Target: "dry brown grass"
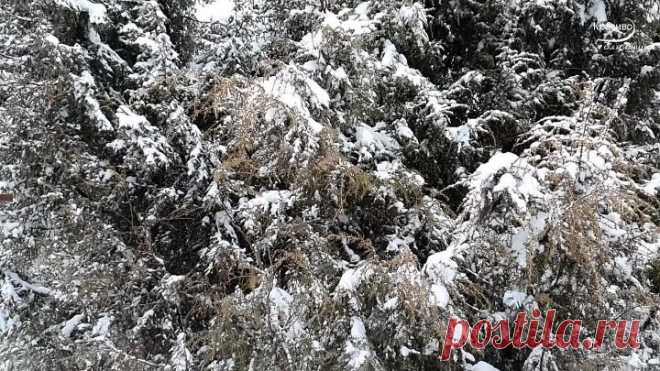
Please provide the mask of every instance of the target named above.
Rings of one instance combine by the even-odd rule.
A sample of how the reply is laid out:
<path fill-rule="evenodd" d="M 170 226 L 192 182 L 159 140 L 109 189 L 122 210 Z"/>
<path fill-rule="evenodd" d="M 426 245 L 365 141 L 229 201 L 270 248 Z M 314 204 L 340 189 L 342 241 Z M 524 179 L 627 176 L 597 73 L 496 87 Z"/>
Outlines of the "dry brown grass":
<path fill-rule="evenodd" d="M 340 191 L 340 203 L 342 208 L 359 203 L 372 191 L 373 191 L 376 185 L 376 178 L 358 167 L 352 166 L 342 172 L 342 185 Z"/>
<path fill-rule="evenodd" d="M 603 235 L 600 220 L 603 207 L 619 213 L 624 218 L 637 218 L 630 211 L 631 196 L 623 191 L 598 188 L 588 194 L 578 194 L 574 184 L 564 177 L 557 186 L 564 190 L 564 199 L 560 201 L 562 205 L 560 214 L 556 216 L 556 222 L 551 223 L 542 238 L 544 247 L 542 253 L 531 248 L 528 269 L 528 284 L 540 304 L 558 309 L 558 317 L 581 314 L 585 323 L 592 324 L 600 317 L 609 315 L 605 283 L 610 272 L 606 267 L 611 267 L 613 258 L 624 251 L 614 251 Z M 543 275 L 548 272 L 552 272 L 551 282 L 541 282 Z M 545 286 L 549 291 L 539 289 Z"/>
<path fill-rule="evenodd" d="M 223 160 L 223 164 L 216 179 L 220 181 L 229 178 L 247 179 L 248 183 L 290 185 L 306 179 L 311 173 L 317 178 L 324 172 L 323 168 L 339 161 L 339 156 L 333 144 L 337 134 L 327 129 L 322 131 L 317 150 L 314 138 L 306 132 L 305 119 L 282 103 L 266 94 L 262 87 L 246 80 L 222 78 L 218 80 L 203 98 L 195 103 L 193 116 L 196 122 L 200 120 L 205 121 L 204 126 L 208 126 L 207 134 L 214 137 L 227 146 L 227 154 Z M 309 173 L 307 164 L 314 161 L 309 156 L 315 156 L 319 159 Z M 304 154 L 296 152 L 296 146 L 306 149 Z M 267 169 L 266 172 L 257 176 L 259 169 Z"/>
<path fill-rule="evenodd" d="M 599 247 L 601 246 L 602 234 L 598 219 L 598 204 L 601 195 L 595 194 L 590 194 L 582 196 L 577 196 L 572 188 L 569 187 L 568 200 L 568 206 L 565 208 L 561 218 L 563 222 L 560 226 L 559 230 L 555 231 L 560 236 L 562 244 L 565 247 L 568 257 L 572 259 L 581 265 L 591 265 L 594 263 L 604 263 L 600 260 Z"/>
<path fill-rule="evenodd" d="M 248 180 L 253 177 L 256 176 L 258 168 L 258 164 L 249 157 L 248 150 L 243 146 L 240 145 L 230 152 L 222 163 L 222 167 L 230 172 L 234 173 L 242 179 Z"/>
<path fill-rule="evenodd" d="M 281 112 L 290 113 L 289 109 L 280 102 L 266 94 L 261 86 L 251 83 L 244 79 L 234 78 L 220 78 L 203 97 L 199 98 L 193 105 L 192 116 L 194 120 L 203 119 L 217 120 L 223 115 L 230 115 L 232 119 L 228 125 L 219 125 L 219 121 L 209 125 L 211 132 L 228 130 L 223 136 L 236 139 L 237 145 L 248 147 L 255 144 L 255 139 L 264 134 L 263 117 L 265 113 L 272 109 Z"/>

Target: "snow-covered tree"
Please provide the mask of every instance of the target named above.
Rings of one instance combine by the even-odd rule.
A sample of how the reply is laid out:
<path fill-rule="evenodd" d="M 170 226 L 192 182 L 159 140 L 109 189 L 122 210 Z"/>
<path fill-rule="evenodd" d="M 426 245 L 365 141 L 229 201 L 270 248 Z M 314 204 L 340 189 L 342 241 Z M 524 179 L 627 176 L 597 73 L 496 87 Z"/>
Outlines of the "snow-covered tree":
<path fill-rule="evenodd" d="M 144 370 L 494 370 L 651 369 L 659 363 L 660 217 L 660 41 L 657 34 L 660 11 L 658 0 L 429 1 L 241 1 L 8 0 L 0 3 L 0 196 L 0 235 L 0 370 Z M 437 360 L 448 318 L 512 320 L 518 311 L 555 308 L 559 319 L 582 318 L 587 336 L 598 319 L 642 319 L 640 349 L 562 352 L 555 349 L 466 349 L 452 353 L 449 363 Z M 636 26 L 631 37 L 615 26 L 629 22 Z"/>

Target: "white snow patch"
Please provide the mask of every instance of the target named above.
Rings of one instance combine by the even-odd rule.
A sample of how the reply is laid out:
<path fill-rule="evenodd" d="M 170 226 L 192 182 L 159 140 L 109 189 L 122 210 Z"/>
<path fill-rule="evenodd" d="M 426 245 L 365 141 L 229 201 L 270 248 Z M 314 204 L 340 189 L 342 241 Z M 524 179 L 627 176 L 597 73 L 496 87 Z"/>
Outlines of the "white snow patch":
<path fill-rule="evenodd" d="M 427 23 L 427 18 L 426 11 L 421 2 L 415 2 L 409 6 L 404 5 L 399 9 L 398 18 L 399 23 L 408 27 L 411 28 L 412 32 L 415 35 L 418 45 L 428 41 L 429 37 L 425 30 Z"/>
<path fill-rule="evenodd" d="M 402 64 L 407 65 L 407 61 L 404 56 L 397 52 L 396 48 L 390 40 L 386 40 L 384 43 L 383 56 L 381 64 L 386 67 L 393 67 L 398 64 Z"/>
<path fill-rule="evenodd" d="M 512 236 L 512 242 L 511 240 L 512 249 L 516 257 L 518 264 L 521 268 L 525 268 L 527 265 L 527 244 L 529 237 L 529 233 L 527 230 L 523 230 L 516 233 Z"/>
<path fill-rule="evenodd" d="M 394 162 L 387 161 L 383 161 L 376 164 L 376 170 L 373 174 L 378 178 L 384 180 L 388 180 L 393 178 L 396 171 L 401 168 L 401 164 L 399 160 L 395 160 Z"/>
<path fill-rule="evenodd" d="M 397 52 L 396 48 L 391 41 L 387 40 L 384 42 L 383 57 L 380 64 L 384 67 L 389 68 L 394 70 L 393 77 L 405 79 L 414 85 L 420 87 L 425 85 L 428 81 L 418 70 L 410 68 L 407 63 L 406 57 Z"/>
<path fill-rule="evenodd" d="M 112 322 L 113 318 L 105 314 L 100 318 L 99 318 L 96 324 L 92 330 L 92 336 L 96 336 L 100 338 L 108 338 L 109 332 L 109 328 Z"/>
<path fill-rule="evenodd" d="M 640 370 L 642 370 L 646 368 L 647 364 L 640 358 L 639 354 L 633 352 L 630 356 L 626 357 L 626 362 L 623 369 L 627 371 Z"/>
<path fill-rule="evenodd" d="M 507 290 L 503 297 L 503 303 L 507 306 L 511 308 L 516 309 L 522 307 L 531 297 L 525 293 L 520 291 L 514 290 Z"/>
<path fill-rule="evenodd" d="M 330 73 L 334 78 L 340 81 L 347 80 L 348 80 L 348 75 L 344 69 L 343 67 L 338 67 L 337 69 L 333 69 L 329 66 Z"/>
<path fill-rule="evenodd" d="M 88 0 L 60 0 L 60 3 L 70 8 L 76 9 L 81 12 L 87 12 L 89 15 L 89 19 L 90 23 L 95 24 L 102 24 L 108 21 L 106 8 L 103 4 L 95 3 Z"/>
<path fill-rule="evenodd" d="M 231 0 L 216 0 L 212 2 L 207 4 L 201 3 L 197 6 L 196 11 L 196 18 L 201 21 L 210 22 L 219 22 L 223 23 L 227 22 L 234 12 L 235 3 Z"/>
<path fill-rule="evenodd" d="M 400 147 L 397 141 L 386 133 L 379 132 L 384 128 L 384 123 L 379 123 L 372 127 L 362 123 L 360 123 L 356 130 L 356 140 L 354 146 L 355 150 L 360 153 L 360 160 L 370 160 L 375 154 L 387 152 L 393 152 L 398 151 Z"/>
<path fill-rule="evenodd" d="M 607 168 L 605 159 L 596 151 L 592 150 L 588 152 L 586 161 L 599 170 L 604 170 Z"/>
<path fill-rule="evenodd" d="M 445 286 L 441 284 L 435 284 L 431 285 L 430 292 L 430 297 L 432 305 L 435 305 L 441 308 L 445 308 L 449 302 L 449 295 L 447 290 Z"/>
<path fill-rule="evenodd" d="M 154 315 L 155 313 L 153 309 L 149 309 L 139 318 L 138 318 L 136 326 L 132 329 L 132 332 L 136 334 L 143 328 Z"/>
<path fill-rule="evenodd" d="M 471 371 L 501 371 L 488 363 L 483 361 L 479 361 L 479 362 L 471 366 Z"/>
<path fill-rule="evenodd" d="M 48 35 L 44 37 L 44 41 L 45 41 L 54 46 L 60 45 L 59 44 L 59 39 L 53 35 L 51 34 L 46 34 Z"/>
<path fill-rule="evenodd" d="M 23 233 L 23 228 L 21 224 L 17 222 L 5 221 L 0 221 L 0 236 L 9 236 L 17 238 Z"/>
<path fill-rule="evenodd" d="M 540 213 L 532 217 L 529 224 L 526 229 L 520 230 L 513 235 L 511 241 L 511 248 L 516 258 L 518 265 L 522 268 L 526 268 L 527 264 L 528 246 L 532 238 L 536 239 L 538 235 L 542 234 L 546 225 L 547 213 Z"/>
<path fill-rule="evenodd" d="M 72 333 L 78 326 L 81 323 L 85 316 L 82 314 L 77 314 L 67 321 L 65 323 L 61 331 L 62 336 L 66 338 L 70 338 L 72 334 Z"/>
<path fill-rule="evenodd" d="M 371 353 L 367 350 L 361 349 L 355 346 L 351 341 L 346 341 L 346 353 L 349 357 L 349 361 L 347 365 L 349 370 L 358 370 L 370 359 Z"/>
<path fill-rule="evenodd" d="M 362 320 L 358 316 L 353 316 L 351 319 L 352 324 L 351 329 L 351 336 L 350 340 L 347 340 L 345 350 L 349 358 L 348 367 L 349 369 L 354 370 L 360 369 L 371 357 L 371 353 L 369 350 L 366 334 L 366 329 Z"/>
<path fill-rule="evenodd" d="M 114 131 L 112 125 L 100 109 L 100 104 L 93 94 L 93 89 L 96 88 L 95 80 L 91 74 L 87 71 L 83 71 L 81 76 L 72 75 L 74 82 L 73 90 L 75 98 L 83 103 L 86 107 L 86 113 L 91 119 L 95 121 L 97 129 L 100 131 Z"/>
<path fill-rule="evenodd" d="M 623 256 L 617 256 L 614 260 L 615 267 L 614 272 L 619 275 L 624 279 L 635 279 L 632 275 L 633 270 L 630 262 L 628 258 Z"/>
<path fill-rule="evenodd" d="M 316 104 L 317 107 L 323 107 L 328 108 L 330 101 L 329 95 L 325 89 L 324 89 L 314 81 L 312 79 L 306 78 L 305 81 L 310 90 L 311 94 L 310 98 L 311 98 L 312 102 Z"/>
<path fill-rule="evenodd" d="M 0 303 L 0 335 L 6 334 L 19 325 L 20 323 L 18 316 L 11 316 L 11 308 L 22 303 L 22 300 L 16 291 L 9 277 L 5 276 L 5 280 L 0 288 L 0 297 L 2 300 Z"/>
<path fill-rule="evenodd" d="M 416 350 L 409 348 L 405 346 L 401 346 L 399 352 L 400 353 L 402 357 L 406 358 L 407 357 L 411 354 L 420 354 L 420 352 Z"/>
<path fill-rule="evenodd" d="M 343 274 L 336 288 L 337 292 L 345 291 L 350 292 L 355 292 L 359 286 L 362 280 L 369 277 L 371 273 L 371 269 L 367 269 L 365 265 L 363 265 L 355 269 L 347 269 Z"/>
<path fill-rule="evenodd" d="M 150 124 L 146 118 L 133 112 L 130 107 L 123 105 L 117 109 L 118 128 L 123 129 L 131 142 L 139 148 L 144 156 L 144 160 L 147 165 L 168 164 L 169 160 L 163 152 L 169 152 L 169 146 L 163 137 L 158 134 L 158 129 Z M 121 139 L 117 139 L 108 145 L 114 149 L 120 148 L 125 145 L 125 141 Z"/>
<path fill-rule="evenodd" d="M 388 245 L 386 249 L 388 252 L 396 252 L 400 251 L 401 248 L 409 246 L 414 242 L 414 239 L 407 237 L 403 239 L 397 237 L 393 237 L 388 243 Z"/>
<path fill-rule="evenodd" d="M 641 67 L 640 75 L 643 76 L 648 75 L 652 73 L 653 72 L 655 68 L 653 66 L 645 65 Z"/>
<path fill-rule="evenodd" d="M 416 138 L 413 132 L 410 128 L 405 120 L 406 119 L 400 119 L 395 122 L 396 126 L 396 130 L 397 136 L 401 139 L 416 140 Z"/>
<path fill-rule="evenodd" d="M 19 324 L 17 317 L 12 317 L 9 310 L 5 308 L 0 308 L 0 335 L 3 335 L 11 331 L 15 327 Z"/>
<path fill-rule="evenodd" d="M 324 12 L 324 19 L 319 29 L 305 35 L 300 42 L 301 48 L 306 50 L 307 52 L 320 58 L 320 49 L 326 42 L 325 33 L 327 29 L 335 31 L 342 32 L 354 35 L 360 35 L 370 33 L 376 29 L 377 20 L 369 18 L 368 13 L 370 2 L 362 2 L 352 12 L 348 9 L 341 13 L 341 20 L 339 15 L 328 11 Z"/>
<path fill-rule="evenodd" d="M 271 324 L 276 328 L 281 328 L 283 324 L 287 322 L 289 318 L 289 309 L 291 304 L 293 300 L 292 296 L 286 291 L 276 287 L 273 287 L 269 294 L 269 298 L 271 311 L 270 315 Z"/>
<path fill-rule="evenodd" d="M 405 24 L 415 24 L 422 21 L 422 25 L 426 23 L 426 15 L 423 6 L 419 3 L 416 2 L 410 6 L 402 6 L 399 11 L 399 19 Z"/>
<path fill-rule="evenodd" d="M 448 127 L 447 130 L 450 139 L 459 144 L 459 148 L 466 146 L 470 144 L 471 134 L 471 130 L 470 126 L 466 125 L 462 125 L 458 127 Z"/>
<path fill-rule="evenodd" d="M 374 30 L 374 20 L 369 18 L 368 14 L 370 3 L 369 1 L 358 4 L 354 9 L 353 14 L 349 14 L 345 21 L 340 21 L 337 16 L 331 13 L 326 13 L 326 24 L 331 27 L 337 29 L 337 28 L 357 35 L 365 34 Z"/>
<path fill-rule="evenodd" d="M 172 355 L 170 361 L 175 371 L 186 371 L 190 369 L 194 361 L 191 352 L 187 348 L 185 344 L 185 333 L 179 333 L 177 337 L 176 344 L 173 348 Z"/>
<path fill-rule="evenodd" d="M 300 73 L 294 66 L 290 66 L 289 68 L 281 71 L 276 75 L 260 82 L 260 84 L 266 93 L 302 115 L 308 122 L 308 124 L 313 133 L 317 134 L 323 129 L 323 125 L 317 122 L 313 119 L 303 96 L 301 93 L 305 95 L 309 101 L 311 105 L 318 109 L 328 108 L 330 101 L 327 91 L 320 86 L 313 80 Z"/>
<path fill-rule="evenodd" d="M 4 272 L 5 276 L 9 278 L 11 282 L 20 285 L 22 290 L 29 290 L 36 293 L 44 295 L 50 295 L 58 297 L 62 294 L 55 291 L 45 287 L 29 283 L 21 279 L 16 273 L 10 272 Z"/>
<path fill-rule="evenodd" d="M 588 10 L 588 14 L 592 17 L 595 18 L 598 23 L 606 23 L 607 21 L 606 6 L 603 0 L 593 0 Z"/>
<path fill-rule="evenodd" d="M 246 198 L 242 198 L 240 202 L 241 204 L 240 209 L 259 209 L 266 212 L 270 211 L 270 214 L 274 216 L 278 214 L 280 210 L 283 206 L 291 206 L 293 202 L 292 193 L 291 191 L 283 190 L 280 191 L 274 190 L 259 193 L 255 198 L 248 200 Z"/>
<path fill-rule="evenodd" d="M 169 286 L 176 284 L 176 283 L 184 281 L 186 277 L 185 275 L 169 275 L 169 277 L 165 276 L 167 277 L 164 279 L 165 284 Z"/>
<path fill-rule="evenodd" d="M 366 330 L 365 326 L 363 322 L 359 317 L 355 316 L 354 315 L 351 319 L 352 323 L 351 332 L 351 338 L 355 340 L 362 340 L 366 339 Z"/>
<path fill-rule="evenodd" d="M 652 196 L 655 196 L 659 194 L 660 190 L 660 173 L 654 173 L 649 181 L 644 185 L 643 190 L 646 193 Z"/>
<path fill-rule="evenodd" d="M 448 249 L 429 256 L 425 265 L 424 270 L 429 277 L 435 282 L 444 283 L 449 283 L 453 280 L 457 273 L 457 266 L 456 262 L 452 260 L 453 252 L 449 249 Z"/>
<path fill-rule="evenodd" d="M 417 87 L 421 87 L 425 85 L 428 81 L 418 70 L 414 69 L 402 64 L 398 64 L 395 72 L 393 76 L 396 78 L 400 78 L 405 79 Z"/>
<path fill-rule="evenodd" d="M 396 297 L 392 297 L 394 298 L 389 299 L 382 305 L 382 309 L 385 310 L 392 310 L 396 308 L 398 304 L 398 298 Z"/>
<path fill-rule="evenodd" d="M 536 197 L 543 198 L 543 195 L 540 190 L 541 186 L 536 178 L 531 175 L 528 173 L 523 176 L 518 188 L 520 192 L 527 197 L 532 196 Z"/>
<path fill-rule="evenodd" d="M 472 189 L 478 188 L 500 170 L 505 168 L 509 168 L 512 164 L 518 160 L 518 156 L 512 153 L 507 152 L 505 153 L 498 152 L 489 159 L 489 161 L 479 166 L 475 172 L 471 176 L 471 180 L 470 184 Z"/>

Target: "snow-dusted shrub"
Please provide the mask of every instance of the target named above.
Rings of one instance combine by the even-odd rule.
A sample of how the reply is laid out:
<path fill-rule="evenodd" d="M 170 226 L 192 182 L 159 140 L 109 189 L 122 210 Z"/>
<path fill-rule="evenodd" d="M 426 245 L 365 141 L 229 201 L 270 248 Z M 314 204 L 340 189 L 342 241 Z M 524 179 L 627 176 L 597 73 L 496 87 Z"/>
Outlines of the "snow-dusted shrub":
<path fill-rule="evenodd" d="M 499 370 L 648 369 L 658 364 L 657 261 L 660 216 L 658 46 L 652 35 L 659 14 L 657 0 L 639 1 L 357 1 L 204 1 L 198 12 L 191 1 L 43 0 L 31 1 L 0 1 L 0 194 L 11 193 L 13 200 L 0 208 L 0 369 L 326 370 Z M 587 336 L 595 319 L 642 319 L 639 349 L 615 350 L 610 342 L 598 352 L 533 349 L 464 349 L 442 364 L 437 359 L 448 318 L 512 320 L 518 311 L 557 308 L 559 319 L 584 319 Z M 610 26 L 629 16 L 638 28 L 631 40 L 606 48 L 598 38 L 623 36 Z M 214 11 L 229 4 L 226 15 Z"/>

